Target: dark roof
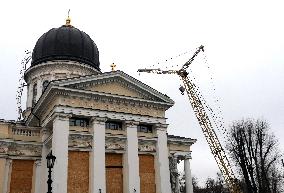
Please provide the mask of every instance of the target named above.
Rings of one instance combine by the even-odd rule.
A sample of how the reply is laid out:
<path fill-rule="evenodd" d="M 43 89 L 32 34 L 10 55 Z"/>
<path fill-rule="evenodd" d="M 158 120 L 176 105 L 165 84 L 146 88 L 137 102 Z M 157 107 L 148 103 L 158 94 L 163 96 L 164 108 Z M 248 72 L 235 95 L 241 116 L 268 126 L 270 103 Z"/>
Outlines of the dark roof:
<path fill-rule="evenodd" d="M 43 62 L 54 60 L 72 60 L 87 64 L 95 68 L 100 71 L 99 64 L 100 66 L 99 59 L 99 52 L 97 47 L 93 40 L 89 36 L 89 35 L 82 31 L 72 26 L 64 25 L 58 28 L 53 28 L 48 31 L 41 36 L 38 40 L 33 50 L 31 66 L 34 66 Z"/>

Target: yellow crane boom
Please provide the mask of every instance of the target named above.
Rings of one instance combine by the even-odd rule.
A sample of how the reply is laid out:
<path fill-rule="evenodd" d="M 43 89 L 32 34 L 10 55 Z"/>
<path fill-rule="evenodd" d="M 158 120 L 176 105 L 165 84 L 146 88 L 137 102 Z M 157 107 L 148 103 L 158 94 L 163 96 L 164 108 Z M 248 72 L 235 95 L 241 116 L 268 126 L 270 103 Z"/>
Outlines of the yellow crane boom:
<path fill-rule="evenodd" d="M 193 61 L 196 56 L 202 51 L 204 52 L 204 46 L 201 45 L 196 51 L 190 59 L 184 64 L 180 70 L 161 70 L 160 68 L 154 69 L 138 69 L 138 72 L 143 72 L 159 74 L 177 74 L 181 79 L 183 83 L 184 87 L 180 89 L 182 93 L 186 91 L 190 102 L 193 109 L 196 117 L 202 129 L 204 135 L 212 153 L 219 168 L 229 189 L 231 193 L 241 193 L 239 186 L 236 181 L 236 178 L 233 172 L 232 168 L 223 148 L 216 134 L 202 102 L 197 93 L 196 87 L 193 82 L 189 80 L 187 71 L 186 70 Z"/>

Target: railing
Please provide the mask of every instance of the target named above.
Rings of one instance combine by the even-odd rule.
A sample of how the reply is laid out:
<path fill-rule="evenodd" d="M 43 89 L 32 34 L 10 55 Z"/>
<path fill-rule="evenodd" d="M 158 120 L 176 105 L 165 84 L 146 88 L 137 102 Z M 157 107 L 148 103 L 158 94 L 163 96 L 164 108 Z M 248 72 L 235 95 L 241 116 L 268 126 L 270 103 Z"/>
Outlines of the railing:
<path fill-rule="evenodd" d="M 25 128 L 13 128 L 12 131 L 13 135 L 25 136 L 30 137 L 36 137 L 40 136 L 40 131 L 38 130 L 29 129 Z"/>

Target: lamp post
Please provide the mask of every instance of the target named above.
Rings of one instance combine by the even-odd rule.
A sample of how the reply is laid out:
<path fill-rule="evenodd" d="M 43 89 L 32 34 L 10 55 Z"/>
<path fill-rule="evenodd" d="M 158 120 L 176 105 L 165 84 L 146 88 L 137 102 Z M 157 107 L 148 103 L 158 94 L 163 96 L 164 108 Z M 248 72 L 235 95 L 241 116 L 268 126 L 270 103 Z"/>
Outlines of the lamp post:
<path fill-rule="evenodd" d="M 46 193 L 52 193 L 52 188 L 51 183 L 52 185 L 51 172 L 52 172 L 51 169 L 53 168 L 56 157 L 53 154 L 52 156 L 52 151 L 46 156 L 47 162 L 47 168 L 49 169 L 48 172 L 48 178 L 47 182 L 48 186 L 48 192 Z"/>

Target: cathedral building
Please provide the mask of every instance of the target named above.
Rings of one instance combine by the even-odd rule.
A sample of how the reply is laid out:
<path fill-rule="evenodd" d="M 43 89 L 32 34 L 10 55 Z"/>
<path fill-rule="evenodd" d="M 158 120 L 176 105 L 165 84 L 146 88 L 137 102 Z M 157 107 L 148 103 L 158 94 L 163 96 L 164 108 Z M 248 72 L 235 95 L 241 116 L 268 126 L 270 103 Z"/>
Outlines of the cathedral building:
<path fill-rule="evenodd" d="M 53 193 L 166 193 L 179 192 L 179 185 L 177 163 L 184 161 L 185 180 L 187 193 L 192 193 L 190 162 L 191 156 L 191 145 L 195 143 L 194 139 L 170 135 L 166 132 L 168 126 L 165 115 L 165 111 L 174 105 L 174 101 L 167 96 L 125 73 L 114 69 L 109 72 L 101 72 L 100 67 L 98 48 L 88 34 L 72 26 L 68 17 L 66 24 L 58 28 L 51 29 L 39 38 L 33 50 L 30 68 L 25 71 L 24 77 L 27 87 L 27 96 L 26 107 L 21 121 L 9 121 L 0 119 L 0 193 L 46 193 L 48 190 L 47 179 L 48 181 L 47 156 L 50 152 L 56 157 L 51 177 Z"/>

